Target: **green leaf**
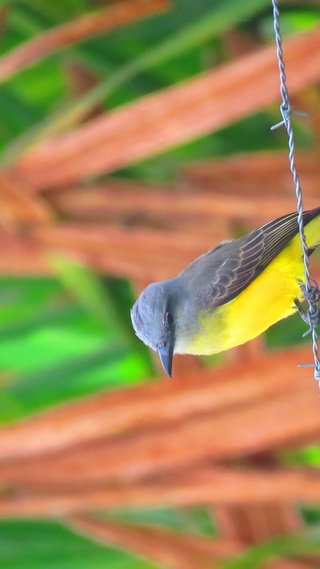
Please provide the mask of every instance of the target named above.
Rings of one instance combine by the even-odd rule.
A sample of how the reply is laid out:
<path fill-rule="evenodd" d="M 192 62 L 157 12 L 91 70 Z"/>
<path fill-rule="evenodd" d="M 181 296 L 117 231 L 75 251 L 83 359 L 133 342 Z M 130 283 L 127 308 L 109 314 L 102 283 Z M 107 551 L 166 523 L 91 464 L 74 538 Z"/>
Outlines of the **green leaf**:
<path fill-rule="evenodd" d="M 58 523 L 49 521 L 23 521 L 13 520 L 5 522 L 0 522 L 0 557 L 2 566 L 6 569 L 58 569 L 106 569 L 156 569 L 156 566 L 123 551 L 118 551 L 113 548 L 100 545 L 73 533 Z"/>
<path fill-rule="evenodd" d="M 51 257 L 51 262 L 57 275 L 63 284 L 91 315 L 94 318 L 103 325 L 106 329 L 110 329 L 110 326 L 117 326 L 113 312 L 113 307 L 107 296 L 100 279 L 89 267 L 73 262 L 61 256 L 56 255 Z"/>
<path fill-rule="evenodd" d="M 221 564 L 220 569 L 257 569 L 267 562 L 273 560 L 281 558 L 298 556 L 311 557 L 320 552 L 320 528 L 316 527 L 302 532 L 298 534 L 276 538 L 277 539 L 260 544 L 249 549 L 242 555 L 231 561 Z"/>

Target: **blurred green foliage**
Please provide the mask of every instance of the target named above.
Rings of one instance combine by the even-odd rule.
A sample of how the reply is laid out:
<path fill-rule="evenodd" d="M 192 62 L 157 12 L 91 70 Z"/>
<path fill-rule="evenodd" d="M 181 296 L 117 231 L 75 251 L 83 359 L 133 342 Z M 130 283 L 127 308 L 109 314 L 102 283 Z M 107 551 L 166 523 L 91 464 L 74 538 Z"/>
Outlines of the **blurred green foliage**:
<path fill-rule="evenodd" d="M 0 278 L 0 423 L 10 422 L 50 406 L 104 389 L 132 385 L 155 375 L 149 351 L 134 337 L 129 316 L 133 295 L 129 283 L 120 279 L 103 278 L 82 267 L 71 264 L 62 259 L 54 259 L 55 278 Z M 173 0 L 173 9 L 58 52 L 18 74 L 0 88 L 0 148 L 4 153 L 22 135 L 27 142 L 32 140 L 35 130 L 44 127 L 44 121 L 55 122 L 55 116 L 68 114 L 71 104 L 66 64 L 72 60 L 80 63 L 97 77 L 98 90 L 92 94 L 107 108 L 115 107 L 198 74 L 213 64 L 222 63 L 226 57 L 223 32 L 236 27 L 250 30 L 264 41 L 273 40 L 270 0 Z M 91 543 L 54 522 L 14 520 L 0 523 L 0 564 L 6 569 L 71 569 L 76 568 L 151 569 L 152 565 L 130 555 Z M 211 135 L 123 170 L 119 174 L 155 182 L 174 179 L 181 165 L 193 160 L 237 152 L 279 147 L 287 144 L 283 131 L 270 132 L 270 125 L 278 119 L 275 111 L 273 118 L 266 113 L 251 117 Z M 8 7 L 0 51 L 5 53 L 45 30 L 101 7 L 102 2 L 86 0 L 9 0 L 0 2 L 0 8 Z M 163 524 L 176 530 L 207 534 L 214 533 L 208 512 L 203 509 L 194 509 L 183 515 L 178 511 L 117 512 L 118 519 Z M 285 33 L 302 30 L 315 25 L 319 18 L 319 8 L 302 1 L 283 7 L 282 26 Z M 297 317 L 295 324 L 282 322 L 265 336 L 268 346 L 275 347 L 300 341 L 304 326 Z M 306 452 L 294 457 L 297 462 L 319 464 L 320 456 L 318 447 L 313 447 L 312 456 Z M 297 140 L 300 145 L 311 144 L 310 134 L 301 126 L 297 126 Z M 319 509 L 305 510 L 306 522 L 320 521 Z M 259 552 L 259 560 L 269 556 L 271 548 Z M 90 106 L 93 99 L 85 95 L 82 104 Z M 227 567 L 257 566 L 251 561 L 251 565 L 235 564 Z"/>
<path fill-rule="evenodd" d="M 112 548 L 106 548 L 90 541 L 75 534 L 58 523 L 47 521 L 23 521 L 13 520 L 9 522 L 0 522 L 0 549 L 2 566 L 9 569 L 66 569 L 155 569 L 154 565 L 122 551 L 118 551 Z"/>

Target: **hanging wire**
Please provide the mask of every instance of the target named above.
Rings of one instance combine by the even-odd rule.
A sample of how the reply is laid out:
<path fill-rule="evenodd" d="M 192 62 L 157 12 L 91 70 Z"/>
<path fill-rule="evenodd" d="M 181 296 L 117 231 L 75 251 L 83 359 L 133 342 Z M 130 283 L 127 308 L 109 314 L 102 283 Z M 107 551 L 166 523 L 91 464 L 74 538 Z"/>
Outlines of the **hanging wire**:
<path fill-rule="evenodd" d="M 314 364 L 301 364 L 301 366 L 310 366 L 314 367 L 314 376 L 317 381 L 320 381 L 320 363 L 318 351 L 318 343 L 317 326 L 320 322 L 319 311 L 319 302 L 320 294 L 318 283 L 311 279 L 309 265 L 309 261 L 308 248 L 304 231 L 303 220 L 303 208 L 302 191 L 295 161 L 295 146 L 293 129 L 291 123 L 291 118 L 292 114 L 305 116 L 307 113 L 296 112 L 292 110 L 286 83 L 286 77 L 284 60 L 282 46 L 282 39 L 280 29 L 280 14 L 278 6 L 278 0 L 272 0 L 274 28 L 280 79 L 280 91 L 282 102 L 280 106 L 280 110 L 282 117 L 282 121 L 272 127 L 272 130 L 284 125 L 288 135 L 289 159 L 289 163 L 295 187 L 297 202 L 297 219 L 303 255 L 305 279 L 305 283 L 301 285 L 301 287 L 304 297 L 308 304 L 308 311 L 304 313 L 299 303 L 297 304 L 300 314 L 305 322 L 310 326 L 309 330 L 303 335 L 312 334 L 312 343 L 314 360 Z"/>

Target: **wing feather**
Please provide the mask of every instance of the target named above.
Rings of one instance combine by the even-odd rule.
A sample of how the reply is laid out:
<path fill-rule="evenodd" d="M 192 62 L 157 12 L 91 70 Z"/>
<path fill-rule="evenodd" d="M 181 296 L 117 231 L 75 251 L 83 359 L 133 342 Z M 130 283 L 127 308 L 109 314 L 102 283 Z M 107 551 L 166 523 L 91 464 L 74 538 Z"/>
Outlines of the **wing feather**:
<path fill-rule="evenodd" d="M 201 257 L 190 266 L 191 270 L 198 269 L 204 273 L 203 282 L 204 286 L 200 286 L 199 295 L 206 309 L 215 308 L 232 300 L 254 280 L 287 245 L 298 232 L 297 213 L 293 213 L 272 221 L 241 238 L 221 245 Z M 303 220 L 305 225 L 320 213 L 320 208 L 304 212 Z M 212 271 L 212 278 L 208 286 L 208 271 Z"/>

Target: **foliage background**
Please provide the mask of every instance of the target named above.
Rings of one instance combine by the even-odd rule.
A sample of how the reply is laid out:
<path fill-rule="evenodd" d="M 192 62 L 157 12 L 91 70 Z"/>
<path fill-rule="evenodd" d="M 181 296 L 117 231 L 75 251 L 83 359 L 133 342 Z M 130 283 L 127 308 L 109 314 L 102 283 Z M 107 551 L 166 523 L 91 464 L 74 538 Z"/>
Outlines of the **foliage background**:
<path fill-rule="evenodd" d="M 75 130 L 80 125 L 148 95 L 190 79 L 207 70 L 224 64 L 273 41 L 273 32 L 270 3 L 266 0 L 183 0 L 173 0 L 171 7 L 107 31 L 53 52 L 3 81 L 0 92 L 0 144 L 3 168 L 15 167 L 20 158 L 54 134 Z M 159 370 L 151 355 L 134 337 L 129 316 L 130 307 L 143 280 L 130 281 L 126 275 L 102 273 L 89 263 L 85 266 L 52 250 L 46 260 L 49 270 L 2 270 L 0 285 L 0 421 L 5 426 L 50 407 L 105 390 L 137 385 L 158 378 Z M 270 106 L 209 134 L 116 169 L 110 173 L 98 172 L 85 178 L 86 189 L 97 181 L 124 180 L 173 187 L 180 178 L 182 170 L 195 162 L 240 153 L 285 148 L 286 140 L 283 132 L 270 133 L 269 126 L 278 120 L 277 106 Z M 61 520 L 25 519 L 4 519 L 0 524 L 0 559 L 5 569 L 65 567 L 152 568 L 153 563 L 117 548 L 80 537 Z M 56 27 L 116 4 L 97 0 L 63 0 L 54 3 L 48 0 L 12 1 L 0 3 L 1 51 L 3 55 Z M 177 532 L 209 536 L 217 535 L 216 519 L 209 507 L 180 508 L 168 507 L 159 509 L 133 509 L 113 512 L 113 519 L 123 522 L 131 521 L 168 528 Z M 283 2 L 282 26 L 285 36 L 311 30 L 318 24 L 319 2 L 288 2 Z M 303 325 L 298 318 L 281 324 L 266 335 L 265 346 L 277 347 L 300 342 Z M 295 129 L 299 148 L 318 148 L 314 126 L 315 122 L 298 121 Z M 320 460 L 318 446 L 312 445 L 294 454 L 286 453 L 287 464 L 318 465 Z M 23 238 L 29 226 L 17 218 L 9 221 L 4 210 L 2 222 L 5 233 Z M 302 509 L 306 527 L 316 526 L 320 516 L 318 506 Z M 299 95 L 305 107 L 317 108 L 311 97 L 320 97 L 315 87 Z M 255 560 L 272 555 L 278 546 L 271 542 L 268 549 L 256 555 Z M 319 538 L 313 538 L 304 542 L 304 553 L 308 554 Z M 110 221 L 107 217 L 90 222 L 98 227 Z M 55 199 L 43 194 L 51 206 Z M 80 116 L 74 116 L 75 109 L 80 109 Z M 208 238 L 208 249 L 214 243 Z"/>

